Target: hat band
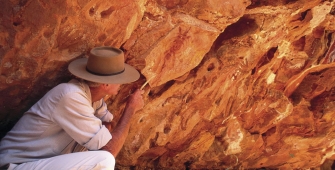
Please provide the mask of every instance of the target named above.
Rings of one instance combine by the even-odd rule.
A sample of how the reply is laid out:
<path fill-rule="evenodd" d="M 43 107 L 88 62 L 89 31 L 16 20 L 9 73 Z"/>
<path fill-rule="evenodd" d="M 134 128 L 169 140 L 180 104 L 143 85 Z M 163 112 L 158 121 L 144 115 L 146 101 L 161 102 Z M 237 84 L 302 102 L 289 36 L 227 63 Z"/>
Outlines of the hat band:
<path fill-rule="evenodd" d="M 117 75 L 123 73 L 125 71 L 125 67 L 122 71 L 119 72 L 108 74 L 97 73 L 90 70 L 86 67 L 86 70 L 90 73 L 95 75 L 104 76 L 108 76 Z"/>

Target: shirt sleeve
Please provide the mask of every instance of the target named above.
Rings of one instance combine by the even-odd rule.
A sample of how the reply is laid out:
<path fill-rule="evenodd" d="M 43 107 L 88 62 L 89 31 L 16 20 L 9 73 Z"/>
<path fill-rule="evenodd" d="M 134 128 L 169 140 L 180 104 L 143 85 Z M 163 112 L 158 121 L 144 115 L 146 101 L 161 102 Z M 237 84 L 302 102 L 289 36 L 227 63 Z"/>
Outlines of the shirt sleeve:
<path fill-rule="evenodd" d="M 106 145 L 112 137 L 110 133 L 107 128 L 103 125 L 101 120 L 94 115 L 95 111 L 91 105 L 89 101 L 82 93 L 77 92 L 75 93 L 70 93 L 65 95 L 59 102 L 56 108 L 57 112 L 53 116 L 54 121 L 58 123 L 71 137 L 81 145 L 85 147 L 90 150 L 97 150 Z"/>
<path fill-rule="evenodd" d="M 93 103 L 93 108 L 97 108 L 95 112 L 95 116 L 99 118 L 101 121 L 106 122 L 111 122 L 113 119 L 113 115 L 108 111 L 107 106 L 107 105 L 103 99 L 102 99 L 98 101 Z"/>

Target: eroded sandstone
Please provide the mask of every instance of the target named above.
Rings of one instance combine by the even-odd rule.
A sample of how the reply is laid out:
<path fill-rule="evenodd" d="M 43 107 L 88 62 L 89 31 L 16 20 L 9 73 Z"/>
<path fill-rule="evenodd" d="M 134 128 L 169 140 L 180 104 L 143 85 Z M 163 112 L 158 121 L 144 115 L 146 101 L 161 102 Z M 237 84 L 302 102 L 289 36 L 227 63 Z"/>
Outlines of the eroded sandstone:
<path fill-rule="evenodd" d="M 118 121 L 127 95 L 136 87 L 140 87 L 148 79 L 150 84 L 145 87 L 145 108 L 134 115 L 129 135 L 123 149 L 117 158 L 117 168 L 122 169 L 133 167 L 137 169 L 155 168 L 166 169 L 248 169 L 264 167 L 286 169 L 319 167 L 326 161 L 335 159 L 334 152 L 334 122 L 335 44 L 334 25 L 335 2 L 316 0 L 280 0 L 276 1 L 254 0 L 212 0 L 208 1 L 192 0 L 153 0 L 119 1 L 84 0 L 76 1 L 62 0 L 28 1 L 4 1 L 0 10 L 0 57 L 1 61 L 0 82 L 0 121 L 4 134 L 22 113 L 49 89 L 61 82 L 69 80 L 70 76 L 66 69 L 69 62 L 75 58 L 84 56 L 91 47 L 103 45 L 121 47 L 126 53 L 126 62 L 136 67 L 142 74 L 141 80 L 131 85 L 125 85 L 118 96 L 107 99 L 110 107 Z"/>

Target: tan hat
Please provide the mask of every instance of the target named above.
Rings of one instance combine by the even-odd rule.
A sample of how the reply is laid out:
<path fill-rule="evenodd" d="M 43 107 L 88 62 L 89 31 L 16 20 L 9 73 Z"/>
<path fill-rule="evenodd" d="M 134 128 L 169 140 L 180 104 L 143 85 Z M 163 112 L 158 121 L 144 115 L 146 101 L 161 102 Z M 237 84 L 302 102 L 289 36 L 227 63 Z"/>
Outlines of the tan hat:
<path fill-rule="evenodd" d="M 124 55 L 123 51 L 117 48 L 111 47 L 96 47 L 91 50 L 87 58 L 81 58 L 73 61 L 69 64 L 68 69 L 72 74 L 80 78 L 90 81 L 99 83 L 114 84 L 123 84 L 133 82 L 139 79 L 140 75 L 138 71 L 133 67 L 125 63 L 124 62 Z"/>

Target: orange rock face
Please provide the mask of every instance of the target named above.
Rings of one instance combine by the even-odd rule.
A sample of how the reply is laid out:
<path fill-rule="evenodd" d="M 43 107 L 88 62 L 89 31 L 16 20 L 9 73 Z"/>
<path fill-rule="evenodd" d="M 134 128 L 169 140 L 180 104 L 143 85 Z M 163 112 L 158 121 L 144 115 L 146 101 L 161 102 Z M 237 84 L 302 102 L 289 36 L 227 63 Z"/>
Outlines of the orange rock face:
<path fill-rule="evenodd" d="M 148 79 L 149 85 L 144 88 L 145 108 L 134 115 L 130 132 L 123 149 L 117 158 L 117 168 L 122 169 L 127 167 L 173 169 L 249 169 L 265 167 L 287 169 L 320 167 L 325 161 L 334 159 L 335 140 L 335 42 L 335 2 L 316 0 L 280 0 L 276 1 L 254 0 L 133 0 L 118 1 L 86 0 L 72 1 L 68 0 L 24 1 L 3 1 L 0 10 L 0 57 L 1 61 L 0 76 L 0 123 L 3 135 L 21 115 L 48 90 L 57 84 L 71 79 L 66 67 L 70 61 L 85 54 L 91 48 L 97 46 L 117 46 L 125 51 L 127 63 L 136 67 L 143 75 L 137 83 L 124 86 L 119 95 L 108 99 L 109 107 L 114 113 L 117 121 L 124 106 L 124 100 L 132 89 L 140 86 Z"/>

